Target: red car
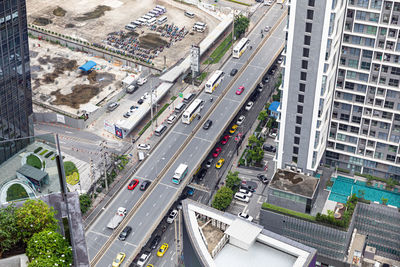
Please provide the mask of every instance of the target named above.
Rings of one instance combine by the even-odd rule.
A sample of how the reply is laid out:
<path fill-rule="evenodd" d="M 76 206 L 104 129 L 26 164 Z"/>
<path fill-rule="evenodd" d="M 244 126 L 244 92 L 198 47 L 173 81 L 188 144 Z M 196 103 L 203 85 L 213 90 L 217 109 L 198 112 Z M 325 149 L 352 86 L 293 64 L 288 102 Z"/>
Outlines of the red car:
<path fill-rule="evenodd" d="M 225 135 L 222 139 L 220 143 L 223 145 L 225 145 L 228 141 L 230 137 L 229 135 Z"/>
<path fill-rule="evenodd" d="M 134 179 L 129 183 L 128 188 L 129 190 L 133 190 L 139 183 L 139 180 L 138 179 Z"/>
<path fill-rule="evenodd" d="M 217 156 L 221 153 L 222 149 L 221 147 L 217 147 L 213 154 L 213 155 L 214 158 L 219 157 Z"/>
<path fill-rule="evenodd" d="M 236 95 L 241 95 L 245 88 L 243 87 L 245 86 L 240 86 L 236 91 Z"/>

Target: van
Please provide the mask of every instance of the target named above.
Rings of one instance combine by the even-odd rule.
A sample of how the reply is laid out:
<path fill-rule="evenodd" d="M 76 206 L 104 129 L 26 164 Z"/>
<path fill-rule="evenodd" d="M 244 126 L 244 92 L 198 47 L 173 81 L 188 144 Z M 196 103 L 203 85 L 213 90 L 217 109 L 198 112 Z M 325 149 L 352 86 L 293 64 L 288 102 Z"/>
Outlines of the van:
<path fill-rule="evenodd" d="M 134 84 L 129 85 L 126 89 L 126 93 L 132 94 L 133 93 L 138 89 L 138 86 Z"/>
<path fill-rule="evenodd" d="M 164 10 L 161 9 L 156 7 L 156 8 L 153 9 L 153 11 L 155 11 L 159 12 L 160 15 L 165 13 Z"/>
<path fill-rule="evenodd" d="M 154 18 L 155 16 L 153 13 L 149 12 L 144 15 L 146 16 L 150 16 L 148 17 Z"/>
<path fill-rule="evenodd" d="M 142 23 L 140 21 L 136 20 L 134 21 L 133 21 L 130 23 L 137 26 L 137 27 L 142 25 Z"/>
<path fill-rule="evenodd" d="M 185 10 L 184 15 L 190 18 L 194 18 L 195 16 L 195 14 L 191 12 L 187 11 L 186 12 Z"/>
<path fill-rule="evenodd" d="M 167 126 L 163 125 L 162 123 L 161 125 L 159 125 L 155 131 L 155 135 L 160 136 L 167 130 Z"/>
<path fill-rule="evenodd" d="M 165 7 L 160 5 L 156 5 L 157 10 L 158 9 L 160 9 L 165 13 L 167 11 Z"/>
<path fill-rule="evenodd" d="M 142 18 L 138 18 L 140 19 L 135 20 L 141 23 L 141 25 L 145 25 L 147 22 L 148 21 Z"/>
<path fill-rule="evenodd" d="M 145 158 L 145 153 L 141 151 L 138 152 L 138 157 L 139 161 L 143 161 Z"/>
<path fill-rule="evenodd" d="M 150 26 L 154 25 L 156 22 L 156 18 L 152 17 L 154 18 L 151 18 L 151 19 L 147 21 L 147 25 Z"/>
<path fill-rule="evenodd" d="M 127 24 L 125 27 L 126 30 L 134 31 L 135 30 L 137 26 L 132 24 Z"/>
<path fill-rule="evenodd" d="M 179 113 L 185 109 L 186 105 L 185 103 L 182 103 L 178 104 L 175 108 L 175 113 Z"/>
<path fill-rule="evenodd" d="M 192 29 L 194 31 L 201 32 L 201 33 L 205 31 L 205 27 L 197 26 L 199 25 L 194 25 Z"/>
<path fill-rule="evenodd" d="M 157 20 L 157 23 L 160 25 L 166 22 L 167 22 L 168 18 L 167 20 L 167 16 L 164 16 L 160 18 Z"/>
<path fill-rule="evenodd" d="M 196 95 L 192 93 L 188 93 L 190 94 L 185 95 L 183 101 L 185 103 L 189 103 L 195 96 Z"/>
<path fill-rule="evenodd" d="M 197 22 L 193 25 L 201 27 L 206 28 L 207 24 L 202 22 Z"/>
<path fill-rule="evenodd" d="M 152 18 L 152 17 L 145 15 L 141 17 L 142 19 L 146 20 L 146 22 Z"/>
<path fill-rule="evenodd" d="M 155 10 L 152 10 L 148 12 L 148 14 L 152 14 L 154 17 L 158 17 L 160 14 L 161 13 Z"/>

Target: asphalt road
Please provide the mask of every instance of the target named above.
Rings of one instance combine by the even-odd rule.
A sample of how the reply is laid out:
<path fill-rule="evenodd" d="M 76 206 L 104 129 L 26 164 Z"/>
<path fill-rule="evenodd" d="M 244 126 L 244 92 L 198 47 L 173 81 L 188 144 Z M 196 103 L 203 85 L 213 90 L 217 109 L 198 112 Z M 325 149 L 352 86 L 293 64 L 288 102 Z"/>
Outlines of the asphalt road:
<path fill-rule="evenodd" d="M 210 117 L 213 121 L 213 125 L 208 131 L 200 129 L 184 151 L 180 155 L 138 210 L 128 224 L 133 227 L 133 231 L 126 241 L 115 240 L 110 247 L 102 256 L 97 266 L 110 266 L 117 252 L 124 251 L 129 259 L 133 251 L 140 250 L 138 246 L 143 240 L 154 224 L 158 224 L 157 218 L 162 215 L 167 203 L 174 197 L 179 186 L 171 183 L 171 178 L 176 167 L 181 163 L 186 163 L 191 167 L 198 166 L 211 148 L 211 144 L 215 138 L 219 138 L 218 134 L 227 119 L 242 101 L 250 95 L 250 89 L 254 87 L 255 83 L 266 67 L 272 61 L 276 51 L 278 51 L 284 42 L 283 29 L 287 21 L 283 21 L 242 74 L 238 72 L 240 76 L 230 91 L 219 104 Z M 178 149 L 196 125 L 196 120 L 189 125 L 184 125 L 179 122 L 151 154 L 144 164 L 135 175 L 141 182 L 145 179 L 154 180 L 156 175 Z M 110 235 L 113 232 L 105 227 L 119 206 L 123 206 L 130 210 L 143 193 L 136 189 L 132 191 L 123 190 L 115 196 L 112 202 L 86 233 L 89 256 L 91 260 Z M 240 59 L 230 59 L 223 70 L 228 74 L 222 83 L 213 94 L 214 99 L 221 94 L 231 79 L 229 73 L 232 67 L 238 68 L 250 57 L 251 53 L 246 51 Z M 283 11 L 278 8 L 272 8 L 259 27 L 264 27 L 264 23 L 274 24 L 278 19 Z M 261 39 L 259 33 L 260 29 L 255 29 L 254 34 L 249 35 L 254 48 Z M 244 93 L 239 96 L 235 94 L 236 89 L 242 85 L 246 87 Z M 210 101 L 205 101 L 204 113 L 211 106 Z M 211 96 L 207 94 L 202 94 L 198 97 L 205 100 Z"/>

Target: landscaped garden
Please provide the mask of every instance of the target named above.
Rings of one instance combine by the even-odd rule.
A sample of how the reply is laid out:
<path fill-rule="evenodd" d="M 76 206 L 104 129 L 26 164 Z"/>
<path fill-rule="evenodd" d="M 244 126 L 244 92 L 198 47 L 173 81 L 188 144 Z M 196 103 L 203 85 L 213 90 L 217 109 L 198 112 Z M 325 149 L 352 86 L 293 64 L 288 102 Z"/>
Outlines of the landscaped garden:
<path fill-rule="evenodd" d="M 22 185 L 18 184 L 14 184 L 10 186 L 7 191 L 6 201 L 9 202 L 11 201 L 23 199 L 28 197 L 28 194 Z"/>
<path fill-rule="evenodd" d="M 71 185 L 76 185 L 79 181 L 79 173 L 77 168 L 74 163 L 70 161 L 66 161 L 65 163 L 64 161 L 64 169 L 67 183 Z"/>
<path fill-rule="evenodd" d="M 26 162 L 27 164 L 38 169 L 42 169 L 42 163 L 40 159 L 35 155 L 33 154 L 31 154 L 27 157 Z"/>

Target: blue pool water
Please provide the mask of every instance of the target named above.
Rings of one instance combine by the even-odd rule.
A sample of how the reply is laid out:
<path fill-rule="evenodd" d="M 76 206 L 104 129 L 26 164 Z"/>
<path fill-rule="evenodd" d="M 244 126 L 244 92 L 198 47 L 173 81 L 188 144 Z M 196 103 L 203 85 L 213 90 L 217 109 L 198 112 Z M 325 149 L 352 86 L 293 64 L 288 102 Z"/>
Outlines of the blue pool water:
<path fill-rule="evenodd" d="M 366 182 L 359 181 L 355 182 L 353 179 L 341 176 L 338 176 L 334 181 L 334 183 L 331 189 L 331 193 L 328 199 L 337 202 L 346 203 L 348 196 L 355 193 L 357 197 L 361 197 L 359 190 L 360 191 L 364 191 L 364 198 L 371 201 L 376 201 L 380 203 L 382 198 L 388 199 L 387 204 L 395 206 L 400 208 L 400 193 L 390 192 L 378 187 L 370 187 L 366 185 Z"/>

